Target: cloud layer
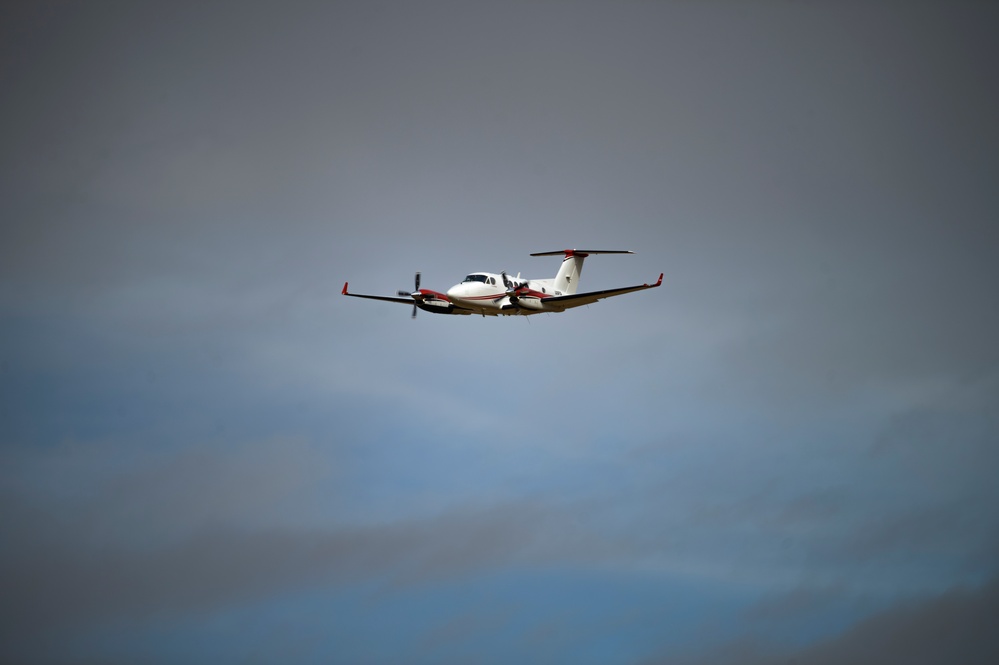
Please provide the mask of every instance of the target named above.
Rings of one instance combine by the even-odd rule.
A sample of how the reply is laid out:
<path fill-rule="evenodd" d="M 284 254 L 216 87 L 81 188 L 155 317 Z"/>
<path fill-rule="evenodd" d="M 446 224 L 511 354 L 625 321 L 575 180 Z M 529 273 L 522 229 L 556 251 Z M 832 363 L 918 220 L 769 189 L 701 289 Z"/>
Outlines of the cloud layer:
<path fill-rule="evenodd" d="M 999 89 L 994 69 L 997 10 L 978 4 L 920 6 L 902 16 L 891 7 L 624 5 L 466 7 L 463 3 L 294 5 L 219 2 L 207 6 L 8 6 L 0 30 L 0 410 L 0 659 L 22 662 L 274 662 L 497 662 L 937 662 L 943 653 L 983 663 L 996 647 L 984 628 L 995 612 L 999 374 L 996 243 Z M 425 316 L 410 322 L 407 308 L 339 297 L 344 280 L 361 292 L 394 294 L 422 270 L 424 285 L 445 289 L 473 269 L 551 276 L 558 264 L 528 253 L 577 246 L 636 249 L 635 256 L 588 258 L 583 287 L 598 289 L 666 276 L 662 288 L 531 321 Z"/>

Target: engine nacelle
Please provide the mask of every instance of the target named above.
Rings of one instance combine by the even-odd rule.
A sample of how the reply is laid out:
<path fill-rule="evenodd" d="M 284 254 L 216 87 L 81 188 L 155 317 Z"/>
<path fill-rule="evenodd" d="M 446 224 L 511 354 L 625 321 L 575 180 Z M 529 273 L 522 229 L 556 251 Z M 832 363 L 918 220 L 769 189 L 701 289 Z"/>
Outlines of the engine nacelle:
<path fill-rule="evenodd" d="M 519 308 L 537 311 L 544 311 L 545 307 L 540 298 L 534 297 L 519 297 L 515 303 Z"/>
<path fill-rule="evenodd" d="M 421 305 L 428 311 L 433 311 L 443 313 L 450 313 L 454 308 L 453 304 L 444 300 L 433 298 L 427 298 L 422 301 Z"/>

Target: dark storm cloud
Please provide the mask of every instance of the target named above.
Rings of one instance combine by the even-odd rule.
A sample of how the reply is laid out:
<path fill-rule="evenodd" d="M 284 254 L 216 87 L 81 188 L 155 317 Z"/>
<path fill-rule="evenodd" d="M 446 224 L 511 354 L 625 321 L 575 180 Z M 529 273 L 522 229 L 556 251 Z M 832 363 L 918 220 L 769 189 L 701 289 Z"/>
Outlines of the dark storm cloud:
<path fill-rule="evenodd" d="M 157 463 L 124 445 L 105 445 L 102 450 L 75 445 L 41 455 L 31 450 L 6 451 L 0 519 L 5 546 L 0 556 L 3 596 L 0 606 L 5 641 L 14 654 L 37 639 L 89 626 L 214 610 L 312 588 L 332 588 L 349 582 L 370 581 L 382 586 L 427 584 L 509 564 L 539 565 L 553 561 L 594 561 L 604 559 L 616 548 L 570 523 L 563 511 L 537 501 L 521 500 L 491 506 L 452 508 L 436 515 L 365 522 L 357 510 L 344 513 L 353 524 L 318 512 L 311 504 L 337 483 L 325 455 L 317 447 L 286 440 L 235 447 L 228 455 L 194 448 L 175 454 L 160 454 Z M 332 511 L 327 497 L 324 511 Z"/>
<path fill-rule="evenodd" d="M 303 530 L 284 528 L 239 529 L 223 524 L 209 525 L 186 537 L 142 547 L 88 546 L 62 538 L 40 542 L 37 534 L 45 515 L 18 507 L 17 497 L 7 496 L 4 503 L 21 514 L 5 518 L 5 522 L 31 521 L 31 529 L 8 530 L 4 537 L 17 539 L 19 547 L 3 556 L 4 596 L 1 611 L 7 643 L 14 644 L 19 636 L 44 636 L 97 624 L 213 610 L 312 588 L 329 588 L 343 583 L 375 580 L 379 584 L 424 584 L 514 562 L 537 564 L 556 558 L 592 558 L 594 547 L 586 547 L 587 539 L 561 529 L 539 506 L 525 503 L 478 511 L 468 510 L 424 520 L 372 526 Z"/>
<path fill-rule="evenodd" d="M 993 581 L 977 589 L 957 588 L 932 598 L 901 602 L 864 620 L 835 638 L 822 641 L 799 651 L 783 653 L 777 656 L 765 654 L 767 646 L 751 644 L 741 649 L 740 657 L 722 653 L 703 662 L 721 663 L 734 662 L 759 664 L 782 663 L 816 663 L 820 665 L 857 664 L 929 664 L 952 661 L 979 665 L 994 662 L 999 655 L 999 638 L 994 629 L 999 613 L 999 582 Z"/>
<path fill-rule="evenodd" d="M 449 517 L 423 524 L 408 524 L 342 530 L 326 533 L 268 530 L 244 532 L 224 527 L 206 530 L 175 545 L 157 548 L 153 551 L 89 551 L 60 542 L 45 549 L 21 545 L 26 558 L 15 557 L 5 560 L 4 626 L 10 631 L 44 632 L 104 619 L 143 618 L 158 614 L 208 610 L 271 595 L 373 575 L 423 579 L 469 571 L 488 562 L 505 561 L 532 541 L 535 527 L 522 519 L 533 507 L 519 506 L 492 514 Z"/>
<path fill-rule="evenodd" d="M 938 597 L 919 602 L 907 602 L 867 619 L 835 639 L 820 643 L 791 656 L 795 661 L 828 665 L 843 663 L 904 663 L 918 665 L 952 661 L 976 665 L 994 662 L 999 655 L 999 636 L 994 629 L 999 616 L 999 582 L 994 581 L 977 590 L 956 589 Z"/>

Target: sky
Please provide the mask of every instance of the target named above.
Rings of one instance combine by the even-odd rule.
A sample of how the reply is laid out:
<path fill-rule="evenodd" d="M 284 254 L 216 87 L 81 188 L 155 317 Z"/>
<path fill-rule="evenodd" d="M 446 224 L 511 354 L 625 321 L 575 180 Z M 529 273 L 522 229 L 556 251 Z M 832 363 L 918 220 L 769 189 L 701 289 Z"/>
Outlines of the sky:
<path fill-rule="evenodd" d="M 993 3 L 482 2 L 98 2 L 5 2 L 0 17 L 0 663 L 551 663 L 555 664 L 992 663 L 999 657 L 999 311 L 999 8 Z M 584 265 L 582 291 L 646 283 L 665 273 L 662 286 L 554 315 L 522 317 L 411 315 L 409 306 L 340 297 L 340 289 L 392 296 L 422 271 L 422 286 L 443 291 L 474 270 L 552 278 L 560 259 L 528 254 L 569 248 L 635 250 L 634 256 L 591 256 Z"/>

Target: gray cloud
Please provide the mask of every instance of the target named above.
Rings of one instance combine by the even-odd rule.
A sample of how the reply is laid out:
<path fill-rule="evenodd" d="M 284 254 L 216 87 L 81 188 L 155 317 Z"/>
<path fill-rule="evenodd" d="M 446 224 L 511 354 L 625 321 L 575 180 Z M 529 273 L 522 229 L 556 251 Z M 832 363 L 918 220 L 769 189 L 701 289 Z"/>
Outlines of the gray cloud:
<path fill-rule="evenodd" d="M 782 650 L 759 639 L 745 638 L 720 646 L 704 657 L 671 656 L 658 662 L 681 663 L 748 663 L 754 665 L 801 663 L 817 663 L 824 665 L 847 663 L 906 663 L 925 664 L 955 661 L 978 665 L 993 662 L 999 654 L 999 640 L 993 628 L 999 613 L 999 585 L 994 580 L 978 588 L 956 588 L 934 596 L 902 601 L 872 615 L 834 637 L 821 640 L 797 650 Z M 780 612 L 793 607 L 797 610 L 810 609 L 814 596 L 797 594 L 781 602 Z M 760 606 L 760 612 L 770 613 L 773 608 Z"/>
<path fill-rule="evenodd" d="M 26 448 L 5 450 L 0 519 L 5 544 L 0 559 L 4 592 L 0 605 L 5 653 L 10 657 L 38 654 L 45 641 L 96 627 L 202 613 L 310 589 L 334 590 L 341 585 L 364 581 L 386 589 L 426 585 L 508 565 L 542 566 L 554 562 L 606 562 L 616 549 L 553 504 L 525 497 L 491 505 L 480 503 L 395 518 L 371 518 L 332 488 L 343 486 L 336 456 L 302 441 L 276 440 L 232 447 L 228 454 L 191 447 L 153 457 L 123 444 L 68 445 L 45 453 Z M 428 636 L 429 645 L 447 636 Z"/>
<path fill-rule="evenodd" d="M 821 664 L 848 663 L 901 663 L 924 664 L 957 661 L 970 664 L 991 663 L 999 656 L 999 638 L 994 629 L 999 613 L 999 584 L 993 582 L 975 590 L 957 589 L 924 601 L 903 603 L 863 621 L 837 638 L 818 644 L 792 656 L 795 661 Z"/>
<path fill-rule="evenodd" d="M 588 539 L 558 526 L 541 506 L 522 503 L 477 511 L 467 510 L 432 518 L 374 526 L 343 527 L 324 530 L 293 530 L 285 528 L 238 529 L 224 524 L 211 525 L 166 544 L 139 548 L 94 544 L 87 547 L 67 538 L 43 543 L 24 541 L 23 533 L 7 533 L 17 543 L 5 549 L 3 568 L 4 599 L 0 608 L 8 654 L 31 649 L 57 635 L 108 622 L 143 621 L 159 617 L 204 612 L 310 588 L 334 588 L 338 584 L 368 580 L 382 585 L 418 584 L 470 574 L 483 568 L 518 562 L 535 565 L 554 559 L 593 558 L 595 548 L 585 546 Z"/>
<path fill-rule="evenodd" d="M 827 586 L 802 586 L 785 593 L 767 597 L 748 608 L 745 614 L 748 619 L 754 622 L 783 621 L 796 619 L 813 614 L 850 597 L 850 592 L 841 585 L 831 585 Z"/>
<path fill-rule="evenodd" d="M 924 4 L 901 15 L 893 6 L 762 5 L 744 10 L 682 3 L 467 5 L 215 3 L 125 6 L 18 3 L 0 9 L 0 218 L 0 524 L 4 635 L 63 636 L 75 626 L 191 616 L 309 588 L 338 589 L 359 578 L 398 589 L 523 565 L 586 566 L 614 574 L 671 575 L 752 592 L 760 603 L 739 619 L 780 632 L 800 612 L 824 621 L 836 609 L 852 617 L 904 595 L 928 594 L 995 573 L 995 338 L 999 338 L 994 179 L 999 147 L 994 6 Z M 541 276 L 555 269 L 527 252 L 583 245 L 637 249 L 636 257 L 588 261 L 584 280 L 596 288 L 666 276 L 663 288 L 532 322 L 424 317 L 410 323 L 406 309 L 338 297 L 344 280 L 363 291 L 393 293 L 422 269 L 425 285 L 445 287 L 472 269 L 503 269 Z M 420 599 L 439 627 L 422 641 L 431 650 L 506 623 L 500 614 L 463 622 L 446 602 Z M 528 637 L 557 657 L 580 627 L 554 608 Z"/>

